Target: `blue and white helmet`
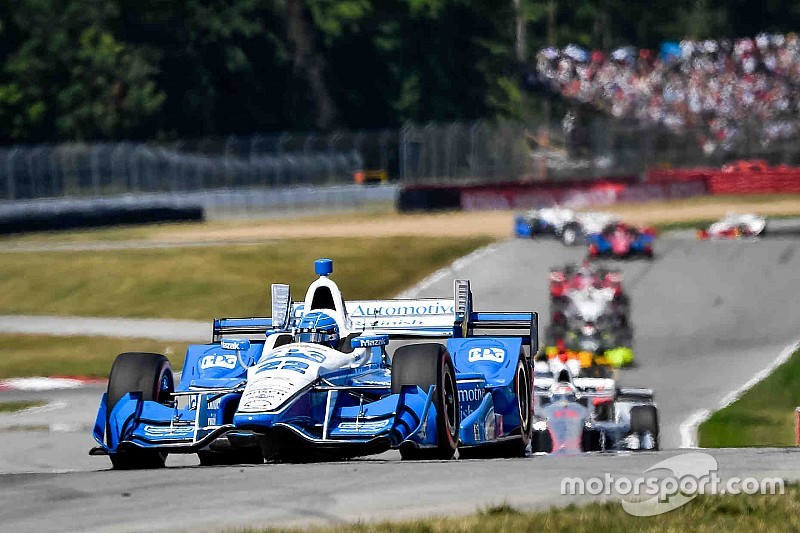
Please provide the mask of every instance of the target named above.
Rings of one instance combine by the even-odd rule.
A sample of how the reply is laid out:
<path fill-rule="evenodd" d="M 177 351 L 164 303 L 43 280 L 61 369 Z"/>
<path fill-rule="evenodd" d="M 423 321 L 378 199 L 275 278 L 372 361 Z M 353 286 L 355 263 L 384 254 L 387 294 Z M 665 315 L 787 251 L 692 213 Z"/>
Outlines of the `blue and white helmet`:
<path fill-rule="evenodd" d="M 294 341 L 299 342 L 320 344 L 337 349 L 340 338 L 338 326 L 334 317 L 327 313 L 319 311 L 312 311 L 305 314 L 294 329 Z"/>

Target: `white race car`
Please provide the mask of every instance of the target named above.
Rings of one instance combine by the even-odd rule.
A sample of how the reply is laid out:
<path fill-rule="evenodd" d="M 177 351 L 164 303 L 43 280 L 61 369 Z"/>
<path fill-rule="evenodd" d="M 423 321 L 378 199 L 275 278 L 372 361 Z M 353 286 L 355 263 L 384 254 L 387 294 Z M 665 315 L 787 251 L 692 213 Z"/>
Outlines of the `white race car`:
<path fill-rule="evenodd" d="M 700 230 L 698 233 L 698 238 L 703 239 L 734 239 L 742 237 L 750 237 L 763 236 L 766 231 L 766 219 L 762 216 L 754 214 L 737 214 L 733 213 L 728 215 L 719 221 L 714 223 L 706 230 Z"/>
<path fill-rule="evenodd" d="M 586 235 L 600 232 L 604 226 L 619 219 L 615 215 L 603 212 L 579 212 L 558 206 L 536 209 L 515 216 L 515 234 L 519 237 L 535 237 L 545 235 L 555 236 L 568 246 L 580 244 Z"/>
<path fill-rule="evenodd" d="M 531 446 L 532 453 L 548 453 L 567 454 L 597 451 L 626 450 L 657 450 L 659 446 L 658 412 L 651 389 L 618 387 L 615 380 L 599 378 L 574 378 L 570 371 L 565 368 L 555 373 L 539 370 L 535 371 L 534 401 L 536 418 Z"/>

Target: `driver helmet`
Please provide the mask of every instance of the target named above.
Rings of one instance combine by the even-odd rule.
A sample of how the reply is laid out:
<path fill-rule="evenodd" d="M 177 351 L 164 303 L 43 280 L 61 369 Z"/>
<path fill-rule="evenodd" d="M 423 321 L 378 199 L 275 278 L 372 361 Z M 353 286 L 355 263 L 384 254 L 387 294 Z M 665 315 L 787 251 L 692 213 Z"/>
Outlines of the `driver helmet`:
<path fill-rule="evenodd" d="M 327 313 L 318 311 L 312 311 L 305 314 L 295 328 L 293 334 L 294 338 L 294 342 L 311 343 L 324 345 L 333 348 L 337 348 L 340 338 L 338 326 L 334 317 Z"/>

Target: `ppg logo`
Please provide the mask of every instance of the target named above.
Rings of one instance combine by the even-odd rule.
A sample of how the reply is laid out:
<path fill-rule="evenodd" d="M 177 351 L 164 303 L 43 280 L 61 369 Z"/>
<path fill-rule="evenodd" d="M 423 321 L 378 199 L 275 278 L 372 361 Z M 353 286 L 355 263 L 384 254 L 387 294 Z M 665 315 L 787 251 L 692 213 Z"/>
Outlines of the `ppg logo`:
<path fill-rule="evenodd" d="M 230 369 L 236 368 L 237 363 L 237 358 L 233 355 L 209 355 L 202 358 L 200 364 L 200 369 L 205 369 L 215 367 L 220 367 Z"/>
<path fill-rule="evenodd" d="M 468 362 L 485 361 L 489 361 L 497 363 L 503 363 L 505 356 L 505 350 L 498 348 L 474 348 L 469 350 L 468 355 Z"/>

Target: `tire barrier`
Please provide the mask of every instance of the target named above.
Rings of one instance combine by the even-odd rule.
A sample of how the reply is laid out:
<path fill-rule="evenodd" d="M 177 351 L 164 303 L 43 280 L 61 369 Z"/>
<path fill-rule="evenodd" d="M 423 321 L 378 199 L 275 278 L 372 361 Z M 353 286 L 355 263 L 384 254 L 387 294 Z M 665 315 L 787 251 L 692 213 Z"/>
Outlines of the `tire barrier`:
<path fill-rule="evenodd" d="M 204 219 L 204 210 L 201 205 L 160 199 L 124 199 L 36 201 L 14 202 L 0 206 L 0 234 L 16 233 L 47 230 L 54 230 L 161 222 L 192 221 L 200 221 Z"/>

